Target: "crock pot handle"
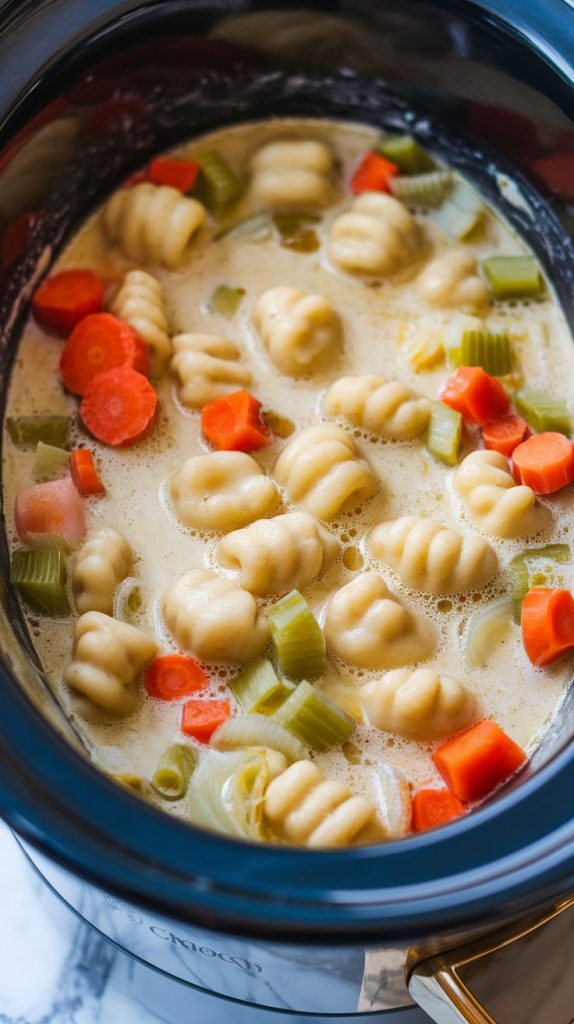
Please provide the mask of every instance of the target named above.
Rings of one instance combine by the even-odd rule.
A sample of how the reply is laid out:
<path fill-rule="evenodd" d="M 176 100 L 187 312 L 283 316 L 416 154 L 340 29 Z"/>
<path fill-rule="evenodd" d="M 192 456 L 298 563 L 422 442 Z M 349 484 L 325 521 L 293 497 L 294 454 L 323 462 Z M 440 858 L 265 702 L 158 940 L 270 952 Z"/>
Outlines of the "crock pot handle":
<path fill-rule="evenodd" d="M 421 960 L 422 950 L 413 951 L 413 956 L 419 960 L 410 970 L 408 985 L 411 996 L 432 1020 L 440 1024 L 574 1024 L 574 972 L 572 968 L 572 954 L 574 950 L 574 895 L 538 913 L 494 933 L 489 933 L 467 944 Z"/>

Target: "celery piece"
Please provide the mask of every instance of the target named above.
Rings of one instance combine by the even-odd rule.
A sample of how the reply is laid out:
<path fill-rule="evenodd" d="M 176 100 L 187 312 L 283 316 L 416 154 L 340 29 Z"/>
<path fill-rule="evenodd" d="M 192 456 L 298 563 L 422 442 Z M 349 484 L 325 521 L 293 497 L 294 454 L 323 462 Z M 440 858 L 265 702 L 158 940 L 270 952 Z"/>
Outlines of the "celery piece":
<path fill-rule="evenodd" d="M 40 481 L 46 481 L 53 480 L 57 478 L 68 469 L 70 453 L 64 449 L 39 441 L 36 448 L 33 466 L 33 472 L 36 479 Z"/>
<path fill-rule="evenodd" d="M 140 581 L 133 577 L 126 577 L 116 589 L 114 597 L 113 613 L 114 617 L 131 625 L 135 624 L 143 603 Z"/>
<path fill-rule="evenodd" d="M 210 745 L 219 750 L 228 751 L 240 748 L 266 748 L 280 752 L 291 762 L 306 758 L 306 749 L 297 737 L 284 725 L 273 718 L 260 714 L 248 714 L 229 717 L 217 728 L 210 739 Z"/>
<path fill-rule="evenodd" d="M 484 206 L 477 194 L 467 183 L 459 179 L 456 179 L 449 195 L 439 208 L 432 215 L 433 220 L 444 233 L 457 240 L 464 240 L 480 222 L 484 212 Z"/>
<path fill-rule="evenodd" d="M 279 671 L 289 679 L 315 678 L 321 675 L 326 665 L 325 641 L 320 627 L 304 598 L 297 590 L 293 590 L 282 598 L 267 611 L 273 647 Z"/>
<path fill-rule="evenodd" d="M 214 241 L 226 239 L 244 239 L 251 242 L 258 242 L 266 240 L 271 237 L 273 227 L 271 218 L 268 212 L 262 212 L 250 216 L 218 232 L 214 236 Z"/>
<path fill-rule="evenodd" d="M 273 217 L 273 221 L 281 237 L 281 246 L 290 250 L 302 253 L 316 252 L 320 246 L 320 240 L 312 225 L 317 224 L 321 219 L 318 215 L 309 213 L 275 213 Z"/>
<path fill-rule="evenodd" d="M 201 201 L 210 209 L 217 209 L 228 205 L 238 199 L 242 191 L 240 183 L 224 158 L 219 152 L 213 150 L 204 152 L 195 157 L 200 169 L 196 184 L 193 191 L 197 198 Z"/>
<path fill-rule="evenodd" d="M 481 261 L 481 267 L 492 295 L 496 299 L 503 299 L 537 297 L 541 294 L 543 287 L 543 280 L 536 262 L 533 257 L 526 255 L 494 256 Z"/>
<path fill-rule="evenodd" d="M 197 763 L 198 758 L 197 753 L 192 747 L 184 744 L 172 744 L 161 756 L 151 780 L 151 784 L 155 791 L 166 800 L 172 801 L 182 799 L 187 790 L 192 773 Z"/>
<path fill-rule="evenodd" d="M 290 696 L 274 714 L 274 718 L 288 729 L 304 743 L 318 751 L 323 751 L 334 745 L 344 743 L 354 730 L 356 723 L 347 713 L 314 687 L 308 681 L 302 681 Z"/>
<path fill-rule="evenodd" d="M 70 421 L 68 417 L 52 415 L 33 415 L 29 416 L 6 417 L 6 425 L 12 441 L 19 447 L 24 447 L 42 442 L 55 446 L 62 447 L 67 444 L 69 435 Z"/>
<path fill-rule="evenodd" d="M 488 658 L 494 648 L 503 636 L 511 620 L 513 613 L 513 600 L 510 595 L 504 594 L 480 608 L 471 616 L 465 633 L 463 657 L 467 669 L 473 669 L 487 664 Z"/>
<path fill-rule="evenodd" d="M 510 373 L 512 366 L 512 354 L 510 340 L 506 333 L 494 333 L 484 330 L 464 330 L 459 347 L 451 349 L 449 353 L 449 359 L 454 366 L 480 366 L 489 374 L 495 376 L 502 376 Z"/>
<path fill-rule="evenodd" d="M 451 190 L 454 182 L 453 173 L 449 170 L 442 170 L 408 177 L 398 176 L 390 177 L 389 186 L 393 195 L 407 205 L 423 207 L 437 207 L 443 202 Z"/>
<path fill-rule="evenodd" d="M 406 175 L 417 175 L 433 170 L 436 165 L 429 153 L 411 136 L 405 135 L 390 135 L 379 140 L 373 151 L 397 165 L 402 173 Z"/>
<path fill-rule="evenodd" d="M 514 403 L 517 411 L 526 421 L 532 429 L 538 432 L 555 431 L 569 436 L 572 430 L 572 424 L 570 414 L 566 402 L 561 399 L 556 399 L 545 393 L 528 388 L 522 388 L 514 394 Z"/>
<path fill-rule="evenodd" d="M 12 557 L 10 576 L 10 581 L 34 609 L 52 616 L 62 616 L 70 613 L 70 606 L 65 588 L 66 580 L 66 567 L 64 557 L 60 551 L 52 550 L 15 551 Z"/>
<path fill-rule="evenodd" d="M 233 288 L 226 285 L 220 285 L 215 289 L 210 298 L 208 304 L 211 311 L 226 317 L 230 317 L 234 315 L 238 308 L 245 294 L 245 289 L 239 288 Z"/>
<path fill-rule="evenodd" d="M 26 544 L 31 548 L 35 550 L 52 550 L 61 552 L 63 554 L 67 554 L 71 551 L 71 547 L 66 538 L 61 535 L 57 534 L 38 532 L 28 532 L 26 535 Z"/>
<path fill-rule="evenodd" d="M 563 586 L 565 582 L 564 576 L 556 569 L 556 565 L 569 563 L 571 559 L 571 551 L 568 544 L 550 544 L 539 548 L 526 549 L 514 557 L 509 564 L 509 570 L 511 579 L 513 614 L 515 622 L 520 623 L 522 603 L 529 590 L 534 586 L 555 587 Z"/>
<path fill-rule="evenodd" d="M 270 661 L 264 660 L 247 668 L 243 672 L 230 682 L 229 688 L 246 713 L 258 713 L 269 714 L 289 695 L 290 690 L 278 677 Z"/>
<path fill-rule="evenodd" d="M 148 789 L 148 783 L 141 775 L 131 772 L 123 772 L 119 773 L 112 773 L 110 776 L 116 783 L 141 794 L 146 794 Z"/>
<path fill-rule="evenodd" d="M 425 441 L 427 449 L 433 456 L 449 466 L 454 466 L 457 461 L 462 432 L 462 418 L 461 414 L 440 402 L 432 402 L 428 428 Z"/>

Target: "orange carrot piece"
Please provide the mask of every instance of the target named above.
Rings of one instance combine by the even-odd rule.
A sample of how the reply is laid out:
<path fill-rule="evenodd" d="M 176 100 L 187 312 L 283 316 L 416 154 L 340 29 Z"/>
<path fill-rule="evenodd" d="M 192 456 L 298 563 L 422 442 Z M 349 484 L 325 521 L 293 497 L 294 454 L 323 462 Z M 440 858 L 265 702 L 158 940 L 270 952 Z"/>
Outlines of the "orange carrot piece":
<path fill-rule="evenodd" d="M 467 420 L 482 426 L 506 414 L 509 407 L 509 400 L 501 383 L 489 375 L 480 367 L 460 367 L 453 373 L 440 393 L 439 400 L 460 413 Z"/>
<path fill-rule="evenodd" d="M 527 758 L 525 752 L 494 721 L 486 720 L 441 745 L 434 753 L 432 758 L 445 783 L 458 799 L 466 803 L 483 799 L 510 777 L 524 764 Z"/>
<path fill-rule="evenodd" d="M 99 278 L 90 270 L 67 270 L 47 279 L 37 289 L 32 300 L 32 308 L 34 316 L 38 323 L 46 329 L 62 337 L 67 337 L 77 324 L 88 315 L 97 313 L 101 310 L 103 302 L 103 286 Z"/>
<path fill-rule="evenodd" d="M 483 441 L 486 449 L 497 451 L 509 459 L 515 448 L 524 441 L 528 432 L 528 425 L 522 418 L 515 414 L 509 414 L 486 423 L 482 430 Z"/>
<path fill-rule="evenodd" d="M 181 729 L 183 733 L 196 739 L 200 742 L 208 743 L 212 734 L 231 714 L 230 703 L 226 700 L 209 699 L 211 700 L 189 700 L 182 706 Z"/>
<path fill-rule="evenodd" d="M 167 185 L 180 190 L 185 193 L 190 192 L 196 181 L 199 171 L 199 165 L 197 161 L 164 157 L 160 156 L 152 160 L 149 167 L 148 180 L 157 185 Z"/>
<path fill-rule="evenodd" d="M 208 677 L 201 665 L 192 658 L 178 654 L 159 655 L 150 663 L 144 675 L 144 685 L 149 695 L 157 699 L 165 701 L 177 700 L 181 698 L 204 688 L 208 681 Z"/>
<path fill-rule="evenodd" d="M 551 494 L 574 481 L 574 448 L 571 441 L 559 432 L 545 432 L 532 436 L 515 448 L 512 457 L 515 480 L 530 487 L 538 494 Z"/>
<path fill-rule="evenodd" d="M 526 595 L 523 601 L 521 615 L 521 624 L 524 648 L 531 662 L 538 666 L 544 666 L 556 660 L 574 647 L 574 599 L 570 591 L 562 589 L 533 588 Z"/>
<path fill-rule="evenodd" d="M 15 525 L 20 541 L 32 547 L 38 546 L 37 535 L 62 536 L 71 547 L 75 547 L 84 537 L 86 526 L 84 505 L 70 477 L 38 484 L 18 493 L 15 502 Z"/>
<path fill-rule="evenodd" d="M 415 833 L 439 827 L 463 815 L 466 809 L 463 803 L 452 793 L 447 789 L 422 789 L 414 794 L 412 805 L 412 826 Z"/>
<path fill-rule="evenodd" d="M 355 195 L 371 191 L 390 192 L 389 180 L 399 173 L 399 167 L 382 156 L 372 152 L 367 152 L 352 177 L 350 184 L 351 192 Z"/>
<path fill-rule="evenodd" d="M 60 369 L 65 387 L 74 394 L 83 395 L 92 379 L 97 375 L 119 366 L 129 366 L 141 373 L 146 373 L 149 366 L 149 356 L 146 344 L 127 323 L 108 313 L 96 313 L 86 317 L 75 327 L 63 348 L 60 360 Z"/>
<path fill-rule="evenodd" d="M 261 403 L 245 390 L 241 390 L 212 401 L 203 407 L 201 423 L 204 436 L 219 450 L 236 450 L 246 452 L 254 451 L 270 443 L 269 433 L 261 418 Z"/>
<path fill-rule="evenodd" d="M 93 436 L 104 443 L 117 447 L 131 445 L 144 438 L 153 427 L 158 405 L 156 392 L 145 376 L 128 366 L 122 366 L 97 375 L 92 380 L 87 388 L 80 406 L 80 415 L 86 427 Z"/>
<path fill-rule="evenodd" d="M 106 489 L 102 483 L 96 468 L 92 452 L 86 449 L 78 449 L 71 452 L 69 459 L 69 466 L 72 479 L 80 495 L 84 496 L 93 495 L 105 495 Z"/>

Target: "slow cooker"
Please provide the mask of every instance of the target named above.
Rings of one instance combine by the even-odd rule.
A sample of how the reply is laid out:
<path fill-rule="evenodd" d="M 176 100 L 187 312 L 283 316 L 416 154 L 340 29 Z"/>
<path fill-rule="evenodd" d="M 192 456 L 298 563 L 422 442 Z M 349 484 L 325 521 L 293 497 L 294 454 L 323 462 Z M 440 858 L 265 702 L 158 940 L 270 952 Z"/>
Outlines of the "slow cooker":
<path fill-rule="evenodd" d="M 526 776 L 473 814 L 439 830 L 383 845 L 324 853 L 253 845 L 188 827 L 118 787 L 94 768 L 46 687 L 17 600 L 9 588 L 7 542 L 2 534 L 0 774 L 0 809 L 44 879 L 86 921 L 134 957 L 179 983 L 249 1006 L 309 1016 L 365 1015 L 390 1022 L 421 1020 L 416 1004 L 440 1024 L 522 1021 L 569 1024 L 551 994 L 538 1009 L 529 998 L 549 948 L 571 946 L 574 868 L 572 701 L 568 697 L 533 758 Z M 483 186 L 533 245 L 554 281 L 570 323 L 574 322 L 574 25 L 574 9 L 563 0 L 393 0 L 277 0 L 4 0 L 0 7 L 0 369 L 4 401 L 18 335 L 31 292 L 73 229 L 100 198 L 153 153 L 209 127 L 275 114 L 330 115 L 409 129 L 421 139 L 440 138 L 444 125 L 462 142 L 449 155 L 456 164 L 472 158 Z"/>

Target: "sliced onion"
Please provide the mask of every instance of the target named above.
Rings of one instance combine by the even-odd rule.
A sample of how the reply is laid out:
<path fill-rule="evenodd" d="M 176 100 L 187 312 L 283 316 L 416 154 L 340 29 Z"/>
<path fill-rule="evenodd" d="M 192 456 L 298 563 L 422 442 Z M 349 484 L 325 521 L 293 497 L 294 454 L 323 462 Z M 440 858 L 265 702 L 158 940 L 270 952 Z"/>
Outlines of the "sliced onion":
<path fill-rule="evenodd" d="M 278 722 L 264 715 L 254 714 L 233 716 L 225 720 L 212 735 L 210 743 L 215 749 L 228 751 L 240 748 L 269 748 L 284 754 L 287 759 L 292 762 L 306 758 L 306 748 L 294 735 Z"/>
<path fill-rule="evenodd" d="M 381 821 L 386 839 L 398 839 L 408 834 L 410 830 L 412 814 L 412 804 L 409 783 L 403 774 L 396 768 L 390 765 L 378 764 L 371 770 L 371 786 L 378 812 L 377 818 Z"/>
<path fill-rule="evenodd" d="M 488 603 L 485 607 L 479 609 L 471 616 L 464 634 L 463 647 L 463 656 L 466 667 L 472 669 L 485 665 L 493 649 L 500 641 L 504 633 L 512 621 L 513 607 L 513 601 L 510 595 L 505 594 Z"/>

